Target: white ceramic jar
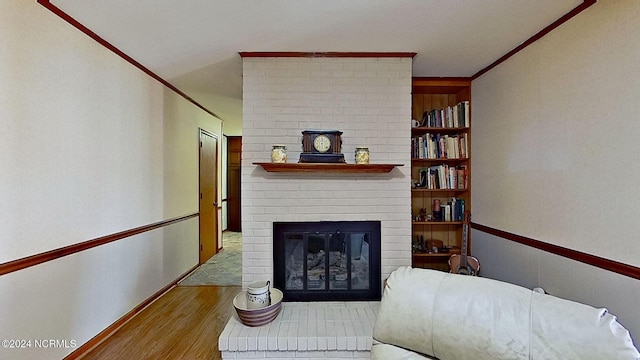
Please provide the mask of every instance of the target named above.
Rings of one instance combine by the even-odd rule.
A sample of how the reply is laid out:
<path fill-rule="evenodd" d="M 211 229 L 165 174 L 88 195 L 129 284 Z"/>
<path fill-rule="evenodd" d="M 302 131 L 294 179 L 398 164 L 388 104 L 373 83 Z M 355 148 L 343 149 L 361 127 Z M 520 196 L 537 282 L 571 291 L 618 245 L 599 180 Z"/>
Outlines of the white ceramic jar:
<path fill-rule="evenodd" d="M 273 145 L 273 147 L 271 157 L 272 163 L 286 163 L 287 158 L 286 147 L 285 145 Z"/>
<path fill-rule="evenodd" d="M 356 147 L 355 154 L 355 160 L 356 164 L 369 164 L 369 149 L 366 147 Z"/>
<path fill-rule="evenodd" d="M 271 302 L 270 299 L 270 281 L 257 281 L 250 284 L 247 288 L 247 309 L 258 309 L 269 306 Z"/>

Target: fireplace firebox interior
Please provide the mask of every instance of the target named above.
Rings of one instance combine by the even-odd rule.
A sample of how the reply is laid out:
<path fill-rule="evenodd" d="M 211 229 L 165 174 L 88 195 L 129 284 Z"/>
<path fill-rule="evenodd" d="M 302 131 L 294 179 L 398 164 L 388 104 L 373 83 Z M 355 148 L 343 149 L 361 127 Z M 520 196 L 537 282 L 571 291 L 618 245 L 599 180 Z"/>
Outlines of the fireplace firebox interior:
<path fill-rule="evenodd" d="M 321 222 L 277 222 L 273 224 L 274 242 L 274 286 L 284 292 L 284 301 L 325 301 L 380 300 L 380 265 L 381 261 L 380 246 L 380 221 L 341 221 L 335 222 L 323 221 Z"/>

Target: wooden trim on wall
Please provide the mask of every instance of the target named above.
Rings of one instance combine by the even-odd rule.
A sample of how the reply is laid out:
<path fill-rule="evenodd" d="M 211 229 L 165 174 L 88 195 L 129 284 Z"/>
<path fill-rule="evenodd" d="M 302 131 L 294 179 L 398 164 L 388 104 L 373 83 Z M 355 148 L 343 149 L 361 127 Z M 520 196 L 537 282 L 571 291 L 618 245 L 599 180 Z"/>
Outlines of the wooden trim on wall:
<path fill-rule="evenodd" d="M 423 85 L 420 83 L 424 82 L 429 84 L 429 87 L 432 83 L 436 83 L 439 85 L 444 84 L 454 86 L 459 86 L 463 85 L 468 86 L 471 84 L 471 77 L 412 77 L 414 84 L 419 85 Z"/>
<path fill-rule="evenodd" d="M 73 254 L 128 237 L 183 221 L 195 217 L 199 216 L 199 213 L 192 214 L 183 216 L 154 223 L 93 239 L 56 249 L 19 259 L 0 264 L 0 276 L 16 271 L 20 270 L 69 255 Z"/>
<path fill-rule="evenodd" d="M 132 318 L 157 299 L 162 295 L 177 285 L 179 281 L 180 281 L 200 266 L 196 265 L 172 281 L 172 282 L 155 293 L 127 313 L 88 341 L 79 347 L 70 354 L 65 357 L 64 360 L 69 360 L 78 359 L 88 353 L 116 332 L 121 327 Z"/>
<path fill-rule="evenodd" d="M 518 235 L 476 223 L 471 223 L 472 228 L 479 231 L 535 248 L 557 255 L 610 271 L 636 279 L 640 279 L 640 268 L 608 259 L 589 254 L 552 244 Z"/>
<path fill-rule="evenodd" d="M 563 16 L 531 37 L 527 40 L 506 54 L 472 76 L 471 79 L 474 80 L 484 74 L 498 65 L 541 38 L 553 30 L 591 6 L 595 4 L 597 0 L 584 0 L 582 4 L 579 5 Z"/>
<path fill-rule="evenodd" d="M 137 61 L 132 58 L 98 35 L 53 4 L 51 4 L 49 0 L 37 0 L 38 3 L 52 12 L 70 24 L 122 58 L 148 75 L 176 93 L 202 110 L 215 117 L 222 120 L 220 117 L 205 107 L 164 79 Z"/>
<path fill-rule="evenodd" d="M 322 57 L 331 58 L 408 58 L 408 57 L 412 58 L 417 54 L 414 52 L 239 52 L 240 56 L 244 58 L 247 57 L 291 57 L 314 58 Z"/>

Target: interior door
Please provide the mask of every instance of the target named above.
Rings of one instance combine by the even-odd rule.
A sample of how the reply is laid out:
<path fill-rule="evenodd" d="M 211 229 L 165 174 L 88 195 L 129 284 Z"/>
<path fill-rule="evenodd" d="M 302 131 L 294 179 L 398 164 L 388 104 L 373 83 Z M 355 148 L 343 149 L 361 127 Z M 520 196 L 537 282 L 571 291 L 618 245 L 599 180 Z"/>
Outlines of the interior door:
<path fill-rule="evenodd" d="M 218 246 L 217 225 L 217 210 L 218 206 L 217 181 L 217 140 L 216 136 L 200 128 L 200 144 L 199 179 L 200 195 L 199 210 L 200 253 L 199 260 L 201 264 L 205 262 L 213 256 L 222 245 Z"/>

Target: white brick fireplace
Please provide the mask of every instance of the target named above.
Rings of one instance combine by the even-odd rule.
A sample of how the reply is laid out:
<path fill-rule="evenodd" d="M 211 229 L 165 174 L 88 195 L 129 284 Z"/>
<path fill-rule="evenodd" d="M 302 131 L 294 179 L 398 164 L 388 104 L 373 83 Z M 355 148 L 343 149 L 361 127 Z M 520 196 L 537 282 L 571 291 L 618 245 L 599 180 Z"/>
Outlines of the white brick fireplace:
<path fill-rule="evenodd" d="M 352 221 L 381 220 L 381 281 L 399 266 L 411 265 L 410 148 L 411 93 L 412 57 L 266 57 L 243 57 L 243 132 L 241 189 L 242 193 L 243 287 L 255 280 L 273 280 L 273 222 L 296 221 Z M 342 131 L 342 149 L 348 163 L 354 163 L 355 146 L 369 146 L 371 163 L 405 164 L 388 174 L 276 173 L 268 173 L 252 162 L 270 162 L 272 144 L 283 144 L 287 146 L 288 162 L 297 162 L 301 149 L 301 132 L 308 129 L 334 129 Z"/>

